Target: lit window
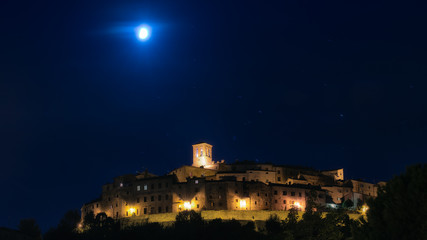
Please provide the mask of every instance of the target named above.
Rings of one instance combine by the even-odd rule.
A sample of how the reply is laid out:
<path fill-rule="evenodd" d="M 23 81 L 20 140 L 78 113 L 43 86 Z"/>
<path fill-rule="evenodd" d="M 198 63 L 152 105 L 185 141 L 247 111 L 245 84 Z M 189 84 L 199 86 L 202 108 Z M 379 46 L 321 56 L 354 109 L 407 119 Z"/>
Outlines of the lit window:
<path fill-rule="evenodd" d="M 198 157 L 198 148 L 196 148 L 196 157 Z"/>
<path fill-rule="evenodd" d="M 123 183 L 120 183 L 120 187 L 123 187 Z"/>
<path fill-rule="evenodd" d="M 140 185 L 137 186 L 137 191 L 140 191 L 141 189 Z"/>
<path fill-rule="evenodd" d="M 195 184 L 198 184 L 200 182 L 197 180 L 195 180 Z"/>
<path fill-rule="evenodd" d="M 144 190 L 148 190 L 148 185 L 146 183 L 144 186 Z"/>

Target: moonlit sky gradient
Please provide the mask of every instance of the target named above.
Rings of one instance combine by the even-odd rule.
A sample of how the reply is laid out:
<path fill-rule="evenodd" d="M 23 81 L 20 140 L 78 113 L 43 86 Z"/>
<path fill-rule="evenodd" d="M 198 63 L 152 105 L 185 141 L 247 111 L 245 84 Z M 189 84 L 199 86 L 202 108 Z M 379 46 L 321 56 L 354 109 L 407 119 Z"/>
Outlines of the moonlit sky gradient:
<path fill-rule="evenodd" d="M 191 1 L 96 1 L 5 1 L 0 8 L 1 37 L 0 42 L 0 186 L 2 190 L 0 201 L 0 226 L 15 228 L 21 218 L 36 218 L 44 231 L 55 225 L 67 210 L 78 208 L 99 195 L 102 185 L 116 176 L 146 170 L 161 175 L 184 164 L 191 164 L 191 145 L 199 141 L 206 141 L 213 145 L 213 159 L 234 163 L 235 159 L 309 166 L 321 169 L 344 168 L 346 178 L 362 178 L 369 181 L 386 180 L 402 172 L 407 165 L 427 161 L 427 85 L 425 15 L 425 3 L 378 1 L 367 4 L 356 1 Z M 151 26 L 151 38 L 144 42 L 138 40 L 134 29 L 142 24 Z"/>

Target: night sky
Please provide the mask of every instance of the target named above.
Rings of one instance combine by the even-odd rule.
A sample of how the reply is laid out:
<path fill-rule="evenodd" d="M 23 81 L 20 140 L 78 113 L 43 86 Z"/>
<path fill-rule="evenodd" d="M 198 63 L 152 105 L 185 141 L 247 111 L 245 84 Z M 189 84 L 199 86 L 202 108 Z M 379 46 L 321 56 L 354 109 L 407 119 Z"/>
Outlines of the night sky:
<path fill-rule="evenodd" d="M 236 159 L 314 167 L 318 169 L 345 168 L 345 178 L 359 178 L 375 182 L 388 179 L 403 172 L 407 165 L 427 162 L 427 63 L 426 6 L 403 1 L 395 5 L 387 1 L 366 4 L 359 1 L 308 1 L 296 0 L 268 1 L 54 1 L 6 1 L 0 2 L 0 226 L 15 228 L 21 218 L 35 218 L 44 231 L 55 225 L 67 210 L 80 208 L 82 204 L 99 196 L 102 185 L 121 175 L 145 170 L 162 175 L 175 168 L 192 163 L 192 145 L 202 140 L 212 144 L 214 159 L 233 163 Z M 152 36 L 143 43 L 136 38 L 134 28 L 144 23 L 152 27 Z"/>

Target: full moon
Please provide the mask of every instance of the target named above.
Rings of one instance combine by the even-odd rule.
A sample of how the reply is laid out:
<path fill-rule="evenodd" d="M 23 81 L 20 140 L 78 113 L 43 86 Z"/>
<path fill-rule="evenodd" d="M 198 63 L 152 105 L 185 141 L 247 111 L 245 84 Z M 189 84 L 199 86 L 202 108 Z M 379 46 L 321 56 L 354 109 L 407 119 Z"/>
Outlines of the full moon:
<path fill-rule="evenodd" d="M 140 25 L 136 30 L 136 32 L 137 38 L 141 41 L 146 41 L 150 38 L 151 32 L 151 27 L 145 24 L 142 24 L 144 25 Z"/>
<path fill-rule="evenodd" d="M 149 33 L 147 28 L 141 28 L 139 31 L 139 35 L 138 35 L 141 40 L 144 40 L 148 38 Z"/>

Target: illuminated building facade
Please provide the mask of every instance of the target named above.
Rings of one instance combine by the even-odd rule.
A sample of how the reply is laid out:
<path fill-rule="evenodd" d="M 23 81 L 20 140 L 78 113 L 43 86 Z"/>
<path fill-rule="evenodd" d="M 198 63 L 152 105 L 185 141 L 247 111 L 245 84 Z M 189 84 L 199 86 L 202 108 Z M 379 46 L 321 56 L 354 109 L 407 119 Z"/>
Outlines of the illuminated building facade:
<path fill-rule="evenodd" d="M 198 211 L 209 210 L 287 210 L 294 208 L 304 211 L 308 193 L 315 193 L 317 203 L 321 205 L 342 203 L 342 201 L 351 197 L 357 196 L 359 200 L 364 200 L 363 196 L 376 197 L 376 185 L 353 180 L 344 181 L 343 169 L 327 171 L 320 171 L 309 168 L 259 163 L 246 161 L 227 164 L 223 160 L 218 162 L 212 161 L 212 145 L 205 143 L 193 144 L 193 166 L 185 166 L 175 169 L 165 176 L 157 176 L 147 172 L 116 177 L 113 182 L 103 185 L 100 198 L 86 204 L 82 208 L 82 217 L 92 211 L 95 215 L 104 211 L 108 216 L 118 219 L 134 216 L 192 210 Z"/>

